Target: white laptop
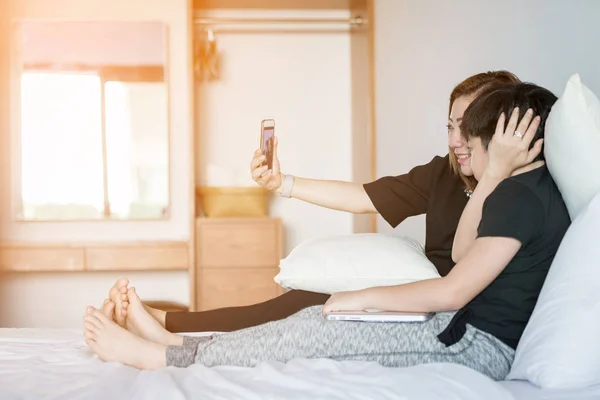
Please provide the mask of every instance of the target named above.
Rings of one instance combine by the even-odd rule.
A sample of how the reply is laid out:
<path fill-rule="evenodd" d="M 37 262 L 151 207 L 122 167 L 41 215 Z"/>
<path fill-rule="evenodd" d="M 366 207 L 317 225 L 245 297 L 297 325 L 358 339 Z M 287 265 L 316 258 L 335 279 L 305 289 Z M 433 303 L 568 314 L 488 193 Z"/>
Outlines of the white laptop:
<path fill-rule="evenodd" d="M 327 313 L 325 316 L 327 320 L 342 321 L 376 322 L 388 322 L 392 323 L 409 322 L 426 322 L 436 314 L 432 312 L 402 312 L 382 311 L 378 310 L 376 311 L 338 311 Z"/>

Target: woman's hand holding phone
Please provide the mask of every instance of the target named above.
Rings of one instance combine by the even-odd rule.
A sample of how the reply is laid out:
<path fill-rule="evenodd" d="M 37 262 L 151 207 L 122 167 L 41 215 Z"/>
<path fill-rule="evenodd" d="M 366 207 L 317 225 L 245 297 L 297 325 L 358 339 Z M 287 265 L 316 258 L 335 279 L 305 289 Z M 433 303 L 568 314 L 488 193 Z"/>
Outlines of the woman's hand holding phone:
<path fill-rule="evenodd" d="M 255 151 L 250 165 L 252 178 L 258 184 L 268 190 L 275 191 L 280 190 L 282 183 L 282 177 L 280 171 L 280 165 L 277 154 L 278 142 L 276 135 L 273 139 L 273 161 L 272 170 L 268 170 L 268 166 L 266 163 L 266 157 L 260 148 Z"/>

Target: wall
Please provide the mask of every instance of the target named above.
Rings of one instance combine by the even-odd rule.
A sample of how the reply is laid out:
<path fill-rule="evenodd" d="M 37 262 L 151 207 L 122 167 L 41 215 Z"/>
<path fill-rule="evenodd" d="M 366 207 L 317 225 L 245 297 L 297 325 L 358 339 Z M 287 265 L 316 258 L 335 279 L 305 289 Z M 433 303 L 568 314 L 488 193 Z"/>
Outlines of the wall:
<path fill-rule="evenodd" d="M 373 136 L 372 131 L 373 86 L 372 73 L 373 66 L 372 53 L 372 39 L 373 25 L 366 24 L 360 27 L 355 27 L 350 37 L 351 96 L 352 102 L 351 108 L 352 120 L 352 155 L 353 181 L 361 183 L 368 182 L 373 179 L 374 167 L 374 161 L 372 145 Z M 373 223 L 373 215 L 367 214 L 358 214 L 353 216 L 354 228 L 354 233 L 361 233 L 372 232 L 375 227 Z M 359 15 L 368 20 L 370 16 L 370 9 L 364 1 L 353 1 L 350 13 L 354 16 Z"/>
<path fill-rule="evenodd" d="M 279 156 L 282 172 L 310 178 L 354 180 L 350 53 L 349 25 L 293 25 L 289 27 L 274 25 L 254 25 L 241 27 L 237 26 L 219 27 L 216 33 L 217 45 L 221 54 L 219 79 L 199 84 L 197 104 L 199 140 L 197 144 L 198 162 L 197 184 L 255 186 L 250 176 L 249 165 L 254 152 L 259 146 L 261 118 L 274 118 L 279 139 Z M 271 216 L 282 216 L 286 229 L 286 252 L 305 239 L 353 232 L 353 217 L 349 214 L 327 210 L 292 199 L 275 198 L 271 205 Z M 246 17 L 259 16 L 270 18 L 290 16 L 312 18 L 348 18 L 348 11 L 250 11 L 220 10 L 208 15 L 226 17 Z M 199 38 L 203 35 L 199 26 Z"/>
<path fill-rule="evenodd" d="M 12 3 L 11 18 L 54 18 L 82 20 L 160 20 L 168 24 L 170 41 L 169 46 L 169 75 L 171 107 L 170 112 L 170 129 L 171 137 L 170 156 L 172 161 L 170 174 L 171 194 L 171 216 L 170 220 L 140 223 L 120 222 L 58 224 L 46 222 L 38 223 L 30 222 L 25 224 L 12 222 L 12 211 L 6 206 L 0 210 L 0 239 L 19 241 L 60 241 L 76 239 L 83 241 L 108 240 L 114 241 L 125 240 L 186 240 L 189 235 L 190 196 L 189 153 L 190 108 L 188 70 L 188 45 L 187 28 L 188 24 L 187 1 L 182 0 L 166 3 L 160 0 L 144 1 L 140 0 L 124 2 L 95 0 L 86 2 L 84 7 L 76 0 L 32 0 L 18 1 Z"/>
<path fill-rule="evenodd" d="M 9 68 L 10 64 L 9 49 L 9 35 L 10 31 L 9 4 L 6 2 L 0 2 L 0 149 L 6 149 L 10 146 L 9 135 L 10 124 L 9 117 L 9 108 L 10 100 L 8 96 L 4 94 L 9 86 Z M 6 152 L 4 152 L 0 158 L 0 182 L 10 182 L 10 160 L 6 158 Z M 8 293 L 4 290 L 0 290 L 0 327 L 5 326 L 6 305 L 10 303 L 11 299 Z M 3 207 L 3 203 L 10 200 L 10 196 L 0 196 L 0 207 Z M 7 286 L 2 283 L 6 278 L 0 272 L 0 289 Z"/>
<path fill-rule="evenodd" d="M 0 188 L 5 194 L 10 192 L 10 112 L 9 47 L 8 18 L 32 18 L 76 20 L 108 20 L 131 21 L 142 20 L 163 21 L 168 25 L 170 41 L 168 58 L 169 62 L 170 97 L 172 103 L 170 119 L 171 139 L 170 156 L 172 161 L 170 173 L 172 216 L 169 220 L 155 222 L 39 223 L 20 223 L 13 221 L 9 196 L 2 196 L 0 207 L 0 241 L 54 241 L 187 240 L 190 232 L 190 151 L 190 98 L 188 66 L 188 4 L 186 0 L 131 0 L 127 1 L 111 0 L 10 0 L 8 12 L 0 13 L 2 23 L 0 85 Z M 0 326 L 80 327 L 83 309 L 87 303 L 100 303 L 109 286 L 120 273 L 83 273 L 77 274 L 6 274 L 0 278 L 0 292 L 3 300 L 0 304 Z M 129 274 L 144 298 L 188 302 L 187 274 L 183 272 Z"/>
<path fill-rule="evenodd" d="M 413 166 L 426 163 L 436 154 L 447 154 L 446 125 L 449 94 L 455 85 L 470 75 L 487 70 L 506 69 L 515 73 L 522 79 L 542 85 L 560 96 L 570 75 L 579 72 L 584 83 L 600 96 L 600 53 L 596 50 L 600 41 L 600 2 L 593 0 L 566 1 L 562 0 L 510 0 L 499 2 L 468 0 L 457 2 L 445 2 L 434 0 L 376 0 L 375 5 L 376 123 L 377 127 L 377 176 L 396 175 L 407 172 Z M 408 220 L 395 230 L 398 234 L 409 235 L 422 240 L 424 236 L 424 217 L 420 216 Z M 392 229 L 379 217 L 377 230 L 385 232 Z"/>
<path fill-rule="evenodd" d="M 165 65 L 167 36 L 163 23 L 152 21 L 135 24 L 130 21 L 111 21 L 110 23 L 89 21 L 75 22 L 58 21 L 58 23 L 36 21 L 31 24 L 24 23 L 21 30 L 20 58 L 23 63 L 37 63 L 44 62 L 86 64 L 122 65 Z"/>

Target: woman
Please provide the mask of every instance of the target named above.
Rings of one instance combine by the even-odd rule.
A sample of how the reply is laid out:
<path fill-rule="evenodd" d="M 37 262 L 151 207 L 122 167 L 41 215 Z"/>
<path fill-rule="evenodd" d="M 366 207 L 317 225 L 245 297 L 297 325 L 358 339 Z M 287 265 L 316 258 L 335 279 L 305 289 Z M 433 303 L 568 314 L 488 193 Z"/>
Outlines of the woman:
<path fill-rule="evenodd" d="M 413 168 L 409 173 L 394 177 L 384 177 L 364 185 L 346 182 L 317 180 L 296 177 L 291 191 L 291 197 L 327 208 L 354 213 L 378 213 L 394 228 L 408 217 L 426 213 L 426 231 L 425 252 L 442 276 L 446 276 L 454 264 L 451 251 L 454 237 L 460 216 L 475 185 L 470 164 L 470 155 L 466 140 L 461 135 L 459 123 L 466 108 L 477 95 L 492 85 L 521 82 L 514 74 L 506 71 L 493 71 L 479 74 L 469 77 L 454 88 L 450 96 L 448 118 L 448 138 L 449 154 L 444 157 L 435 157 L 427 164 Z M 167 312 L 146 307 L 147 311 L 170 332 L 205 332 L 210 331 L 229 332 L 285 318 L 309 306 L 325 304 L 329 295 L 296 290 L 292 290 L 280 296 L 260 304 L 198 312 Z M 275 138 L 273 172 L 265 173 L 267 166 L 260 166 L 264 159 L 259 149 L 255 152 L 251 164 L 252 177 L 259 185 L 280 194 L 284 179 L 277 156 L 277 138 Z M 109 298 L 118 305 L 114 317 L 121 326 L 125 326 L 125 312 L 120 308 L 121 301 L 126 299 L 128 281 L 120 278 L 110 290 Z"/>
<path fill-rule="evenodd" d="M 286 362 L 294 358 L 324 358 L 375 361 L 390 367 L 401 367 L 434 362 L 449 362 L 461 364 L 479 371 L 496 380 L 501 380 L 508 374 L 517 345 L 531 314 L 549 268 L 570 222 L 570 218 L 559 191 L 544 164 L 531 164 L 538 156 L 542 159 L 541 146 L 545 122 L 556 97 L 547 90 L 531 84 L 512 84 L 493 88 L 474 101 L 465 112 L 461 125 L 469 139 L 472 157 L 471 164 L 473 175 L 478 182 L 488 181 L 483 191 L 489 191 L 484 203 L 476 194 L 481 190 L 479 184 L 472 196 L 481 214 L 479 219 L 466 215 L 461 217 L 462 229 L 468 231 L 476 227 L 477 233 L 456 265 L 446 276 L 407 284 L 333 294 L 323 307 L 310 307 L 286 319 L 210 338 L 181 338 L 165 331 L 164 341 L 159 343 L 147 341 L 123 329 L 97 310 L 90 309 L 85 319 L 85 341 L 102 359 L 122 362 L 144 370 L 170 366 L 185 367 L 197 362 L 209 366 L 226 365 L 253 366 L 264 361 Z M 357 323 L 325 320 L 321 314 L 336 310 L 363 310 L 369 308 L 415 312 L 437 312 L 435 317 L 422 324 Z M 132 318 L 144 314 L 143 306 L 132 289 L 128 294 Z M 511 117 L 506 125 L 504 114 Z M 470 223 L 462 224 L 464 216 Z"/>

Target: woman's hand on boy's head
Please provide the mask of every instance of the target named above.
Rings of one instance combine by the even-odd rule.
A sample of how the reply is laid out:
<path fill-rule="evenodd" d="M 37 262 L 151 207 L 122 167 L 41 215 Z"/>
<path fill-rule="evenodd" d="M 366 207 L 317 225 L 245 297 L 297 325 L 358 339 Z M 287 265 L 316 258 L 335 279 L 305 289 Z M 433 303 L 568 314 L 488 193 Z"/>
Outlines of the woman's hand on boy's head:
<path fill-rule="evenodd" d="M 533 110 L 529 109 L 519 122 L 519 109 L 515 107 L 505 128 L 504 127 L 506 118 L 503 112 L 498 120 L 495 133 L 488 147 L 488 165 L 485 172 L 491 174 L 503 179 L 512 175 L 515 171 L 532 163 L 542 150 L 543 139 L 539 139 L 530 150 L 530 145 L 536 133 L 540 123 L 540 116 L 533 117 Z"/>

